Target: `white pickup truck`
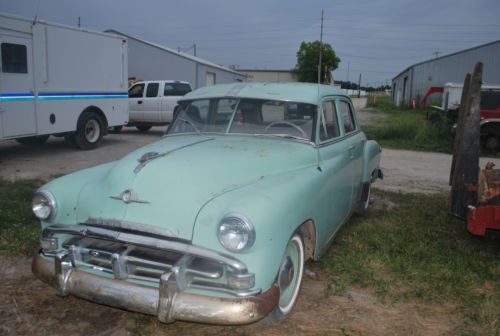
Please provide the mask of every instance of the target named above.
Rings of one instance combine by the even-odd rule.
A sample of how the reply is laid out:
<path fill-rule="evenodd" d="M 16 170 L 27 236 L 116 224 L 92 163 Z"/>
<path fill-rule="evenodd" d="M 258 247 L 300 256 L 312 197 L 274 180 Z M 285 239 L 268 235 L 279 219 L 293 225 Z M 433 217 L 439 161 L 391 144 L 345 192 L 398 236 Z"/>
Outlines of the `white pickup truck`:
<path fill-rule="evenodd" d="M 171 122 L 173 118 L 173 113 L 179 98 L 192 91 L 190 83 L 182 81 L 168 80 L 153 80 L 151 81 L 143 81 L 135 83 L 131 86 L 128 92 L 129 100 L 129 121 L 127 126 L 134 126 L 141 131 L 148 131 L 152 126 L 165 125 Z"/>

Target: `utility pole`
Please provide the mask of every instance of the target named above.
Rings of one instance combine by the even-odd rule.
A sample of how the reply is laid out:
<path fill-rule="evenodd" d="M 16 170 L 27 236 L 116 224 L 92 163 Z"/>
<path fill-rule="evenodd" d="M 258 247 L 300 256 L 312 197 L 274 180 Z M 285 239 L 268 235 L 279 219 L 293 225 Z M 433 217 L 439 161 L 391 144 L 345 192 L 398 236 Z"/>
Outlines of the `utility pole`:
<path fill-rule="evenodd" d="M 435 57 L 436 59 L 440 53 L 439 51 L 435 51 L 434 53 Z"/>
<path fill-rule="evenodd" d="M 358 89 L 358 98 L 360 98 L 361 86 L 361 73 L 359 73 Z"/>
<path fill-rule="evenodd" d="M 347 75 L 347 82 L 349 82 L 349 75 L 350 67 L 350 63 L 348 60 Z"/>
<path fill-rule="evenodd" d="M 78 17 L 78 26 L 80 29 L 81 25 L 81 19 L 82 18 Z"/>
<path fill-rule="evenodd" d="M 194 51 L 194 56 L 197 56 L 197 48 L 196 44 L 193 45 Z"/>
<path fill-rule="evenodd" d="M 321 16 L 321 24 L 320 43 L 319 57 L 318 70 L 318 84 L 321 84 L 321 71 L 322 57 L 322 53 L 323 27 L 323 16 L 324 12 L 322 9 Z"/>

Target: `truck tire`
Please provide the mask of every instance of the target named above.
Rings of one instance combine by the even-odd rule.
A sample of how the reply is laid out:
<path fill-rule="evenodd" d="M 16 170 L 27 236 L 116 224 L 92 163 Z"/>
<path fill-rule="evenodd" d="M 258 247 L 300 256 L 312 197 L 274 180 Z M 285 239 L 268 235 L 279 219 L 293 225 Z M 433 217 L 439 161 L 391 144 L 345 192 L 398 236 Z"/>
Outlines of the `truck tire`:
<path fill-rule="evenodd" d="M 148 131 L 153 127 L 149 125 L 139 125 L 135 127 L 141 132 L 145 132 Z"/>
<path fill-rule="evenodd" d="M 82 114 L 79 120 L 75 134 L 72 135 L 75 145 L 82 150 L 86 150 L 93 149 L 99 146 L 100 143 L 104 134 L 104 124 L 102 120 L 99 115 L 95 112 L 91 111 L 87 111 Z"/>
<path fill-rule="evenodd" d="M 42 135 L 40 136 L 35 136 L 20 138 L 16 139 L 17 142 L 24 145 L 33 146 L 37 146 L 45 144 L 48 139 L 50 135 Z"/>

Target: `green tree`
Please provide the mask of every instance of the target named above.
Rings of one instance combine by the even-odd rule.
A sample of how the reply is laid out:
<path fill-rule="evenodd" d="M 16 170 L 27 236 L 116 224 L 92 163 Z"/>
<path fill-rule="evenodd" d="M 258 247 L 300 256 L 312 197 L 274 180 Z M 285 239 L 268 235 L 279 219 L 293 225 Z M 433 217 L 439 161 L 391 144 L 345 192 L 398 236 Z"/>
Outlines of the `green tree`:
<path fill-rule="evenodd" d="M 318 79 L 318 69 L 320 45 L 320 41 L 315 41 L 313 42 L 302 42 L 297 53 L 297 63 L 293 71 L 298 80 L 302 82 L 308 82 L 317 83 Z M 331 71 L 337 69 L 340 61 L 336 54 L 329 43 L 323 43 L 322 50 L 322 70 L 321 83 L 331 83 L 332 80 L 331 75 Z"/>

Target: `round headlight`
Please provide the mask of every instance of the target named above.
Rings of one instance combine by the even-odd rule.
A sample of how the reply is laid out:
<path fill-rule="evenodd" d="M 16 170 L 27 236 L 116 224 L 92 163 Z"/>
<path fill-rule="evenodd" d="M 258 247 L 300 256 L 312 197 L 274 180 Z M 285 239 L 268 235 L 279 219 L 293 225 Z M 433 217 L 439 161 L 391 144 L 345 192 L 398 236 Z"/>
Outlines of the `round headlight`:
<path fill-rule="evenodd" d="M 218 229 L 218 239 L 223 247 L 232 252 L 239 252 L 249 248 L 252 246 L 255 240 L 255 231 L 251 222 L 246 218 L 238 214 L 228 214 L 220 221 Z"/>
<path fill-rule="evenodd" d="M 56 214 L 57 209 L 56 206 L 56 202 L 54 196 L 49 192 L 45 190 L 36 192 L 33 198 L 32 205 L 32 209 L 37 218 L 41 220 L 47 220 L 53 218 Z"/>

